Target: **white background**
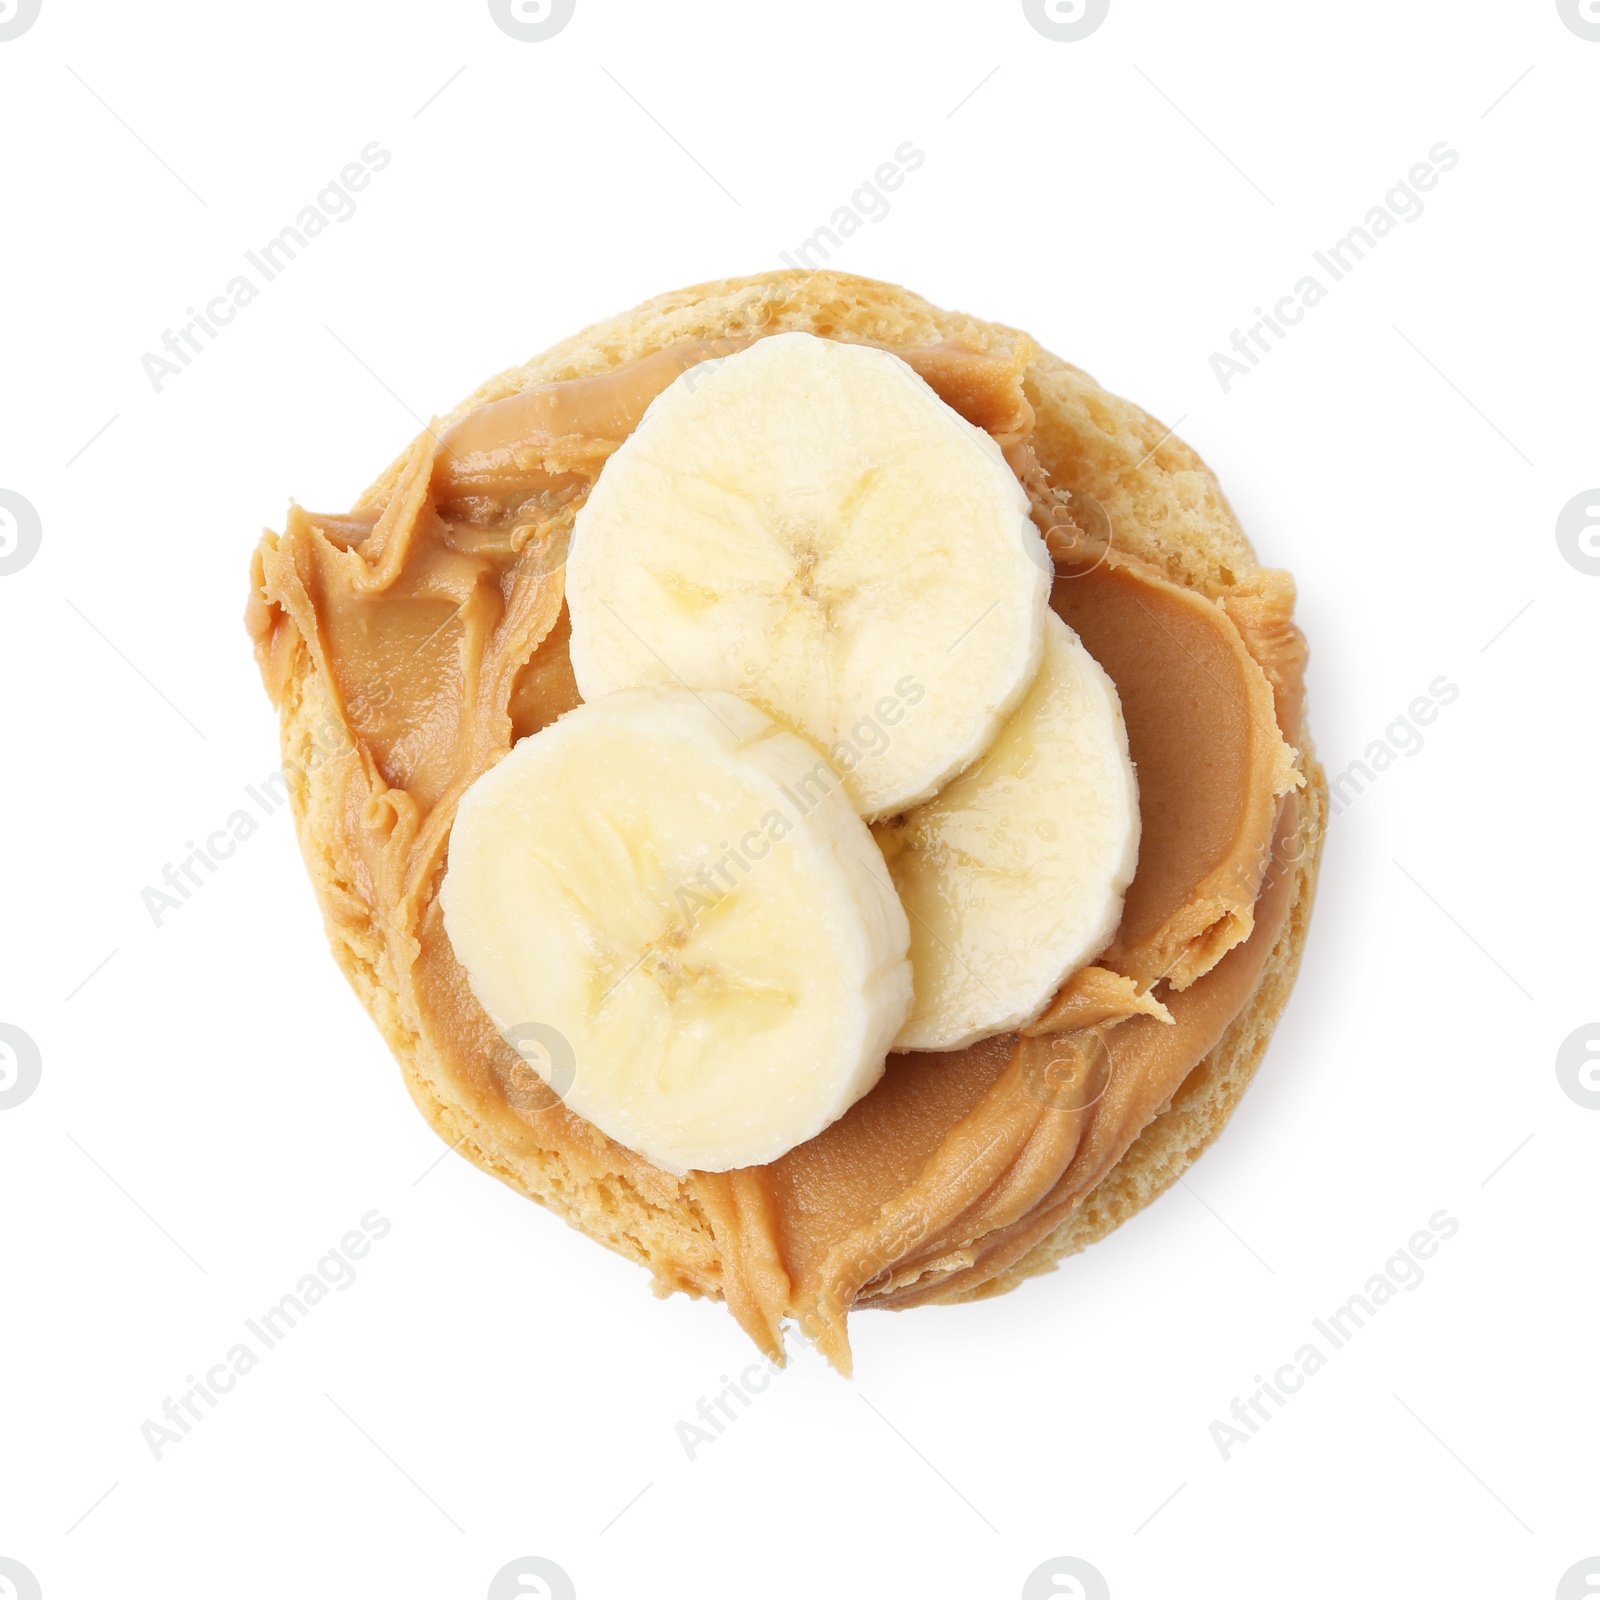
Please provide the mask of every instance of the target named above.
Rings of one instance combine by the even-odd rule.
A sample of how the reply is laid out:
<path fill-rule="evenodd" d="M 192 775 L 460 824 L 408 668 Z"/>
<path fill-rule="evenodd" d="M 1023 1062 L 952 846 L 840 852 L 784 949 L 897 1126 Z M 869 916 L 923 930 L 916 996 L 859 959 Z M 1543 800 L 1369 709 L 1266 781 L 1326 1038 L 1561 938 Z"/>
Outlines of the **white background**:
<path fill-rule="evenodd" d="M 0 1118 L 0 1547 L 53 1600 L 74 1596 L 477 1596 L 519 1555 L 558 1562 L 578 1596 L 1015 1595 L 1049 1557 L 1092 1562 L 1112 1596 L 1552 1595 L 1572 1564 L 1598 1554 L 1595 1202 L 1600 1115 L 1561 1091 L 1558 1045 L 1598 1015 L 1593 711 L 1600 581 L 1561 558 L 1553 530 L 1563 504 L 1598 483 L 1595 114 L 1600 55 L 1546 3 L 1304 6 L 1121 0 L 1082 43 L 1042 37 L 1019 5 L 583 1 L 557 38 L 514 42 L 479 4 L 44 4 L 36 24 L 0 48 L 4 213 L 0 484 L 38 509 L 40 553 L 0 582 L 6 850 L 0 1017 L 38 1044 L 40 1087 Z M 251 547 L 289 502 L 341 509 L 417 430 L 491 373 L 665 288 L 776 266 L 907 139 L 927 161 L 829 263 L 1022 328 L 1181 430 L 1218 472 L 1264 560 L 1294 570 L 1312 653 L 1310 716 L 1330 772 L 1345 768 L 1440 674 L 1460 696 L 1333 824 L 1303 976 L 1256 1083 L 1219 1143 L 1167 1198 L 1054 1275 L 986 1304 L 856 1317 L 854 1383 L 806 1352 L 692 1462 L 674 1432 L 753 1352 L 720 1306 L 652 1298 L 642 1273 L 442 1150 L 330 958 L 285 812 L 157 928 L 139 896 L 277 765 L 276 730 L 241 624 Z M 393 1222 L 349 1291 L 333 1294 L 158 1463 L 139 1430 L 373 1207 Z M 140 362 L 372 140 L 393 154 L 349 220 L 331 227 L 158 394 Z M 1225 395 L 1207 361 L 1443 139 L 1461 161 L 1283 343 Z M 1226 1462 L 1208 1430 L 1443 1207 L 1461 1226 L 1426 1269 Z"/>

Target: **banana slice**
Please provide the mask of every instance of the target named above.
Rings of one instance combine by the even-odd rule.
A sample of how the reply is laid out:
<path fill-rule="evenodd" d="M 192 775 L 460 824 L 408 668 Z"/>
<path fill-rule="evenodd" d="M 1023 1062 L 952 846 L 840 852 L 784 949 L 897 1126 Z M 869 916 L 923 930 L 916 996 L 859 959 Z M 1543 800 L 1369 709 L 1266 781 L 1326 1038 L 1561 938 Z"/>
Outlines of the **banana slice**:
<path fill-rule="evenodd" d="M 464 795 L 454 824 L 441 896 L 447 933 L 480 1003 L 510 1039 L 538 1038 L 543 1056 L 530 1062 L 575 1113 L 665 1169 L 718 1171 L 771 1161 L 822 1130 L 872 1087 L 911 1004 L 907 917 L 890 888 L 881 855 L 826 759 L 759 710 L 727 692 L 639 689 L 585 704 L 519 744 Z"/>
<path fill-rule="evenodd" d="M 1137 861 L 1140 821 L 1136 780 L 1116 688 L 1066 624 L 1050 613 L 1042 666 L 1029 692 L 984 759 L 928 803 L 873 830 L 910 919 L 915 998 L 912 1013 L 894 1043 L 897 1050 L 953 1050 L 1037 1018 L 1067 977 L 1097 955 L 1114 936 Z"/>
<path fill-rule="evenodd" d="M 928 798 L 984 753 L 1032 680 L 1040 659 L 1051 566 L 1020 486 L 991 438 L 950 408 L 898 357 L 874 348 L 785 332 L 687 372 L 653 401 L 639 426 L 608 461 L 576 519 L 566 574 L 573 668 L 585 700 L 642 683 L 726 689 L 754 702 L 829 753 L 861 815 L 881 818 Z"/>

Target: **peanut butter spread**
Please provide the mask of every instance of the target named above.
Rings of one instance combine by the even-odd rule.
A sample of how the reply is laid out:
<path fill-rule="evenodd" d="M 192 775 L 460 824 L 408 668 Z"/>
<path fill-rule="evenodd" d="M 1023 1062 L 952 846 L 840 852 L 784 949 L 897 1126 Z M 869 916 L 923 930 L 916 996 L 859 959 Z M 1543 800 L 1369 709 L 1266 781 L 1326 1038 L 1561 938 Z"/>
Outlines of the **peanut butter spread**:
<path fill-rule="evenodd" d="M 267 534 L 256 555 L 248 621 L 269 692 L 280 705 L 310 660 L 351 748 L 323 779 L 336 785 L 342 879 L 323 890 L 328 918 L 383 929 L 399 1015 L 441 1061 L 462 1101 L 512 1149 L 558 1153 L 563 1168 L 601 1184 L 623 1182 L 704 1239 L 699 1255 L 654 1267 L 661 1288 L 718 1293 L 761 1347 L 781 1357 L 781 1321 L 795 1317 L 837 1366 L 849 1368 L 845 1316 L 855 1303 L 903 1306 L 985 1283 L 1026 1254 L 1109 1172 L 1248 1002 L 1287 913 L 1295 841 L 1304 649 L 1286 576 L 1262 571 L 1214 596 L 1183 589 L 1124 552 L 1067 486 L 1052 489 L 1033 454 L 1024 347 L 1005 358 L 955 344 L 897 350 L 951 406 L 994 437 L 1029 495 L 1058 567 L 1051 603 L 1118 685 L 1139 782 L 1143 829 L 1139 864 L 1116 939 L 1095 965 L 1073 975 L 1037 1024 L 948 1055 L 892 1055 L 881 1083 L 828 1130 L 765 1167 L 676 1178 L 617 1145 L 567 1110 L 500 1035 L 474 998 L 445 933 L 437 895 L 456 806 L 465 789 L 513 745 L 577 704 L 563 600 L 563 560 L 575 513 L 606 461 L 666 385 L 700 362 L 740 349 L 737 341 L 682 343 L 604 376 L 546 384 L 479 407 L 443 436 L 421 435 L 379 500 L 339 517 L 292 508 L 283 535 Z"/>

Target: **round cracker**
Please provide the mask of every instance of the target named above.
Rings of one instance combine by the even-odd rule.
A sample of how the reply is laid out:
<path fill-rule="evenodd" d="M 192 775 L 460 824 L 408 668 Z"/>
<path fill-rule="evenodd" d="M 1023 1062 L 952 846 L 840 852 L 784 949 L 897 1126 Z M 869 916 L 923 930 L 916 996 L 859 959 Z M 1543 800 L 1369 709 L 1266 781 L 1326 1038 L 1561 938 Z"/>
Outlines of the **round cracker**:
<path fill-rule="evenodd" d="M 1030 352 L 1025 386 L 1036 413 L 1034 445 L 1053 482 L 1094 495 L 1110 515 L 1118 545 L 1185 586 L 1213 593 L 1250 577 L 1260 566 L 1216 479 L 1196 453 L 1149 415 L 1011 328 L 935 307 L 898 286 L 831 272 L 782 271 L 679 289 L 588 328 L 483 384 L 429 431 L 435 437 L 469 411 L 538 384 L 605 373 L 685 340 L 750 337 L 788 329 L 899 348 L 959 339 L 999 353 Z M 484 1170 L 562 1215 L 571 1225 L 653 1270 L 658 1290 L 721 1296 L 721 1265 L 714 1242 L 673 1181 L 622 1155 L 611 1172 L 586 1175 L 521 1131 L 510 1141 L 428 1043 L 396 982 L 382 930 L 351 896 L 352 864 L 342 858 L 333 773 L 349 743 L 307 650 L 298 650 L 280 706 L 283 754 L 296 824 L 336 958 L 401 1065 L 408 1091 L 440 1136 Z M 1289 913 L 1249 1002 L 1120 1161 L 1051 1232 L 989 1280 L 929 1298 L 957 1302 L 1003 1293 L 1111 1232 L 1173 1184 L 1220 1132 L 1257 1069 L 1294 982 L 1306 937 L 1328 804 L 1325 779 L 1303 727 L 1296 740 L 1306 781 L 1301 797 L 1301 838 Z M 360 496 L 358 507 L 384 498 L 402 470 L 405 452 Z"/>

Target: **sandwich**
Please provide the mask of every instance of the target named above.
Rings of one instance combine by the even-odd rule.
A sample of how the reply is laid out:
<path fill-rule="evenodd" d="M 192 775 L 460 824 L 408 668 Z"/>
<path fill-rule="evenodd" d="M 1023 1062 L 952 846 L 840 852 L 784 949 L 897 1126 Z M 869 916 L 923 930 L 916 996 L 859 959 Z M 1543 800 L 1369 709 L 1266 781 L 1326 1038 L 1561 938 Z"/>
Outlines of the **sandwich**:
<path fill-rule="evenodd" d="M 783 271 L 677 290 L 588 329 L 491 380 L 419 435 L 346 513 L 291 511 L 253 556 L 247 626 L 275 709 L 297 830 L 336 960 L 392 1050 L 414 1103 L 453 1150 L 650 1272 L 656 1291 L 717 1298 L 774 1361 L 791 1329 L 849 1372 L 848 1315 L 1005 1293 L 1104 1236 L 1168 1188 L 1219 1133 L 1258 1066 L 1295 979 L 1311 910 L 1328 796 L 1304 721 L 1305 648 L 1288 573 L 1260 565 L 1214 476 L 1172 431 L 1015 329 L 939 309 L 899 287 L 836 273 Z"/>

